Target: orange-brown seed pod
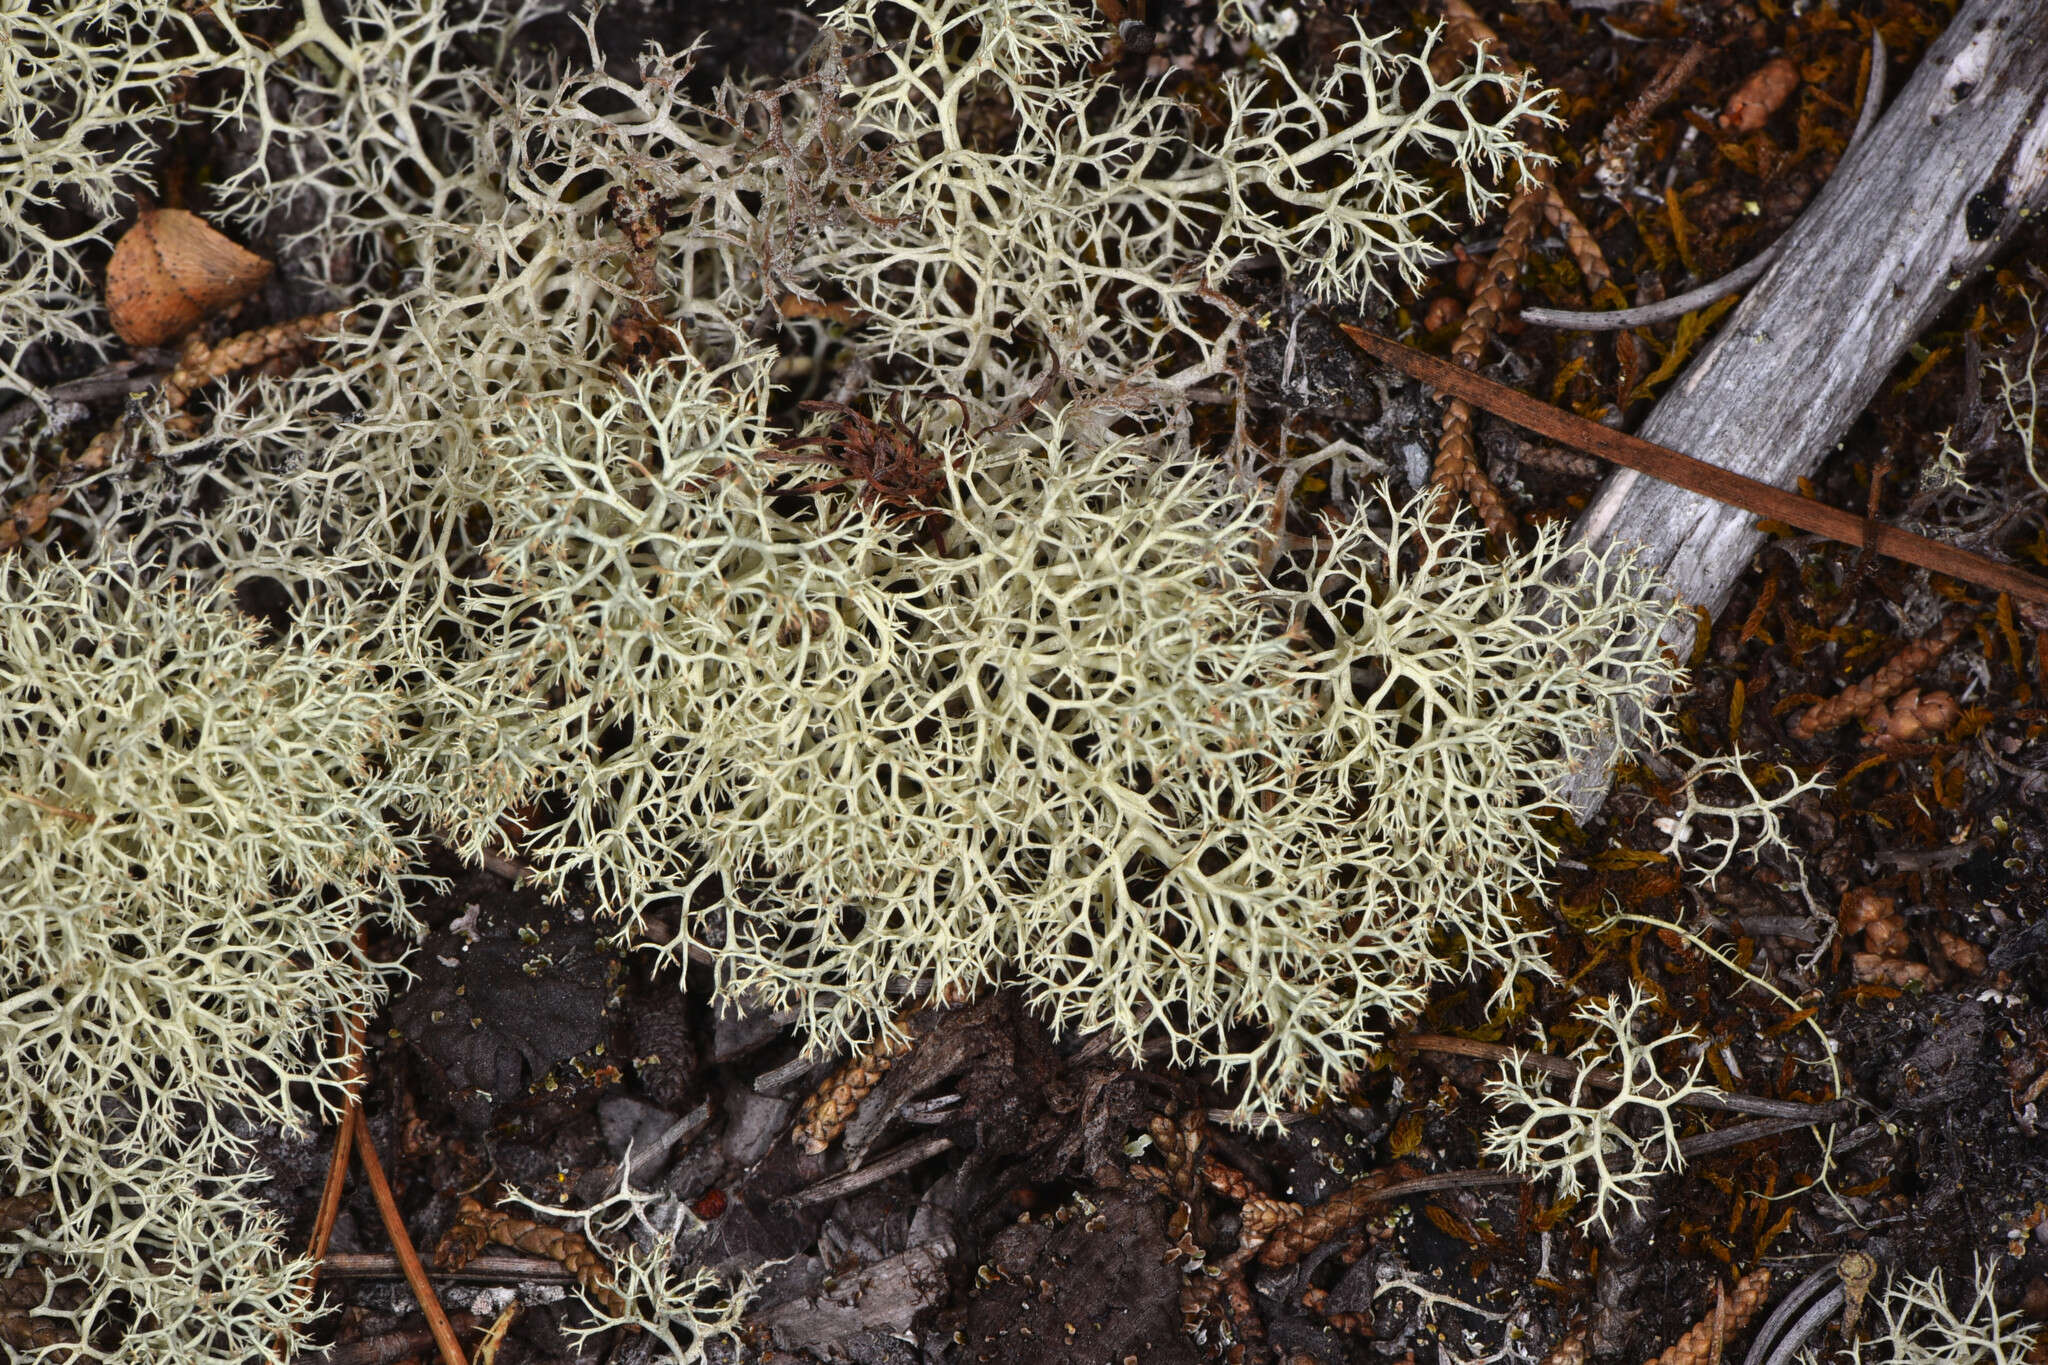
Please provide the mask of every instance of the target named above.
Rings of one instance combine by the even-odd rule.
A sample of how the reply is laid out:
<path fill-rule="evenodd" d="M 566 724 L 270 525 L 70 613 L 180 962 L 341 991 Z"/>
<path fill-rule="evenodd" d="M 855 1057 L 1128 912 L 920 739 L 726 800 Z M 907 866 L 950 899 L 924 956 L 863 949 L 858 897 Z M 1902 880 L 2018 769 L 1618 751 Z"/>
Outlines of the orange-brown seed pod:
<path fill-rule="evenodd" d="M 195 215 L 180 209 L 147 208 L 118 242 L 108 265 L 106 299 L 114 330 L 131 347 L 156 346 L 184 335 L 209 316 L 249 296 L 271 273 L 272 263 L 233 242 Z"/>
<path fill-rule="evenodd" d="M 1748 133 L 1761 129 L 1771 116 L 1782 106 L 1802 82 L 1798 67 L 1788 58 L 1780 56 L 1769 62 L 1752 74 L 1730 98 L 1719 120 L 1721 127 L 1734 133 Z"/>

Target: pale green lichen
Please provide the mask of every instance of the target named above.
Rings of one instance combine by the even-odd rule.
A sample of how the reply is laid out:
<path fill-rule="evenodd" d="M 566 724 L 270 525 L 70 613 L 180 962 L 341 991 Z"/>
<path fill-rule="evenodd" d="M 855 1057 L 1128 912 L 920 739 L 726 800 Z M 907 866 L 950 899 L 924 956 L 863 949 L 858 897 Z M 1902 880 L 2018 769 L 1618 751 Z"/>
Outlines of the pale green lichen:
<path fill-rule="evenodd" d="M 1346 299 L 1420 283 L 1426 229 L 1443 224 L 1443 194 L 1408 168 L 1413 157 L 1455 166 L 1471 213 L 1497 204 L 1508 167 L 1528 155 L 1513 131 L 1523 117 L 1546 117 L 1547 99 L 1496 67 L 1435 79 L 1426 61 L 1357 30 L 1327 73 L 1309 85 L 1268 57 L 1221 78 L 1222 127 L 1201 132 L 1195 113 L 1153 89 L 1124 93 L 1111 70 L 1092 67 L 1110 32 L 1095 8 L 1048 0 L 853 0 L 827 21 L 837 63 L 847 42 L 881 55 L 852 63 L 821 115 L 820 138 L 851 147 L 879 136 L 881 151 L 861 160 L 842 188 L 858 211 L 819 216 L 794 249 L 799 276 L 843 289 L 871 318 L 861 345 L 911 359 L 942 388 L 1015 398 L 1031 391 L 1049 367 L 1094 384 L 1132 378 L 1164 363 L 1176 343 L 1203 357 L 1178 376 L 1187 385 L 1225 366 L 1229 343 L 1201 325 L 1205 298 L 1239 264 L 1270 253 L 1312 294 Z"/>
<path fill-rule="evenodd" d="M 0 1262 L 47 1251 L 55 1281 L 80 1281 L 86 1299 L 63 1315 L 69 1331 L 94 1346 L 118 1323 L 126 1332 L 112 1359 L 241 1359 L 303 1308 L 252 1176 L 248 1123 L 303 1126 L 300 1086 L 331 1110 L 338 1101 L 341 1051 L 323 1036 L 340 1019 L 366 1017 L 377 997 L 377 973 L 353 948 L 356 925 L 389 904 L 389 878 L 417 849 L 387 823 L 370 767 L 395 707 L 341 633 L 306 619 L 275 645 L 218 590 L 136 586 L 105 570 L 31 569 L 0 561 L 0 1056 L 0 1154 L 15 1193 L 42 1193 L 52 1207 L 30 1227 L 0 1236 Z"/>
<path fill-rule="evenodd" d="M 1674 665 L 1650 646 L 1669 614 L 1633 564 L 1571 552 L 1553 531 L 1498 566 L 1482 562 L 1477 536 L 1382 499 L 1299 555 L 1273 544 L 1267 498 L 1188 438 L 1187 389 L 1224 369 L 1251 318 L 1218 292 L 1234 266 L 1265 252 L 1318 293 L 1385 291 L 1412 275 L 1441 204 L 1406 168 L 1436 158 L 1468 206 L 1493 202 L 1535 97 L 1499 72 L 1431 79 L 1422 60 L 1360 34 L 1325 80 L 1304 84 L 1270 61 L 1225 83 L 1221 125 L 1206 130 L 1165 93 L 1086 74 L 1104 35 L 1091 7 L 1043 0 L 859 0 L 838 10 L 808 75 L 688 102 L 682 57 L 649 56 L 639 81 L 506 70 L 512 18 L 428 0 L 301 1 L 296 27 L 267 51 L 241 34 L 232 11 L 101 0 L 94 20 L 137 46 L 127 76 L 100 50 L 32 49 L 58 75 L 8 89 L 7 127 L 40 129 L 22 89 L 118 89 L 205 49 L 253 154 L 216 194 L 227 221 L 287 245 L 283 266 L 354 306 L 319 367 L 238 384 L 197 435 L 136 423 L 153 462 L 120 465 L 73 498 L 65 540 L 100 576 L 9 578 L 38 634 L 10 642 L 23 719 L 7 734 L 21 890 L 8 923 L 7 1039 L 101 1098 L 12 1109 L 5 1150 L 57 1208 L 0 1252 L 47 1251 L 91 1297 L 74 1321 L 110 1359 L 162 1358 L 177 1333 L 224 1361 L 263 1354 L 295 1306 L 226 1113 L 290 1124 L 289 1081 L 332 1082 L 340 1055 L 319 1022 L 368 1010 L 378 983 L 346 945 L 417 838 L 433 830 L 470 856 L 498 847 L 515 804 L 552 797 L 524 849 L 555 887 L 580 878 L 624 921 L 676 911 L 674 950 L 709 953 L 722 986 L 790 1002 L 823 1043 L 885 1027 L 902 992 L 1018 983 L 1052 1020 L 1137 1047 L 1149 1029 L 1238 1084 L 1246 1108 L 1264 1113 L 1338 1085 L 1439 978 L 1472 968 L 1542 971 L 1516 902 L 1544 887 L 1544 796 Z M 948 473 L 929 536 L 771 456 L 780 385 L 802 371 L 869 377 Z M 79 337 L 99 326 L 63 243 L 11 238 L 22 285 Z M 750 340 L 780 300 L 838 290 L 866 320 L 790 323 L 810 353 L 779 358 Z M 292 624 L 266 640 L 228 607 L 230 589 L 282 587 Z M 674 349 L 626 376 L 615 325 L 669 321 Z M 620 212 L 661 219 L 652 246 L 632 248 Z M 667 1303 L 663 1264 L 644 1266 L 648 1304 Z M 113 738 L 45 757 L 63 735 Z"/>
<path fill-rule="evenodd" d="M 580 1285 L 577 1296 L 589 1314 L 589 1322 L 565 1329 L 564 1335 L 579 1345 L 602 1332 L 621 1327 L 647 1335 L 673 1365 L 697 1365 L 712 1358 L 709 1347 L 735 1339 L 755 1285 L 749 1273 L 730 1283 L 706 1268 L 683 1273 L 678 1267 L 678 1243 L 685 1233 L 700 1234 L 707 1226 L 676 1199 L 635 1189 L 628 1184 L 587 1208 L 569 1210 L 531 1200 L 510 1186 L 505 1189 L 501 1203 L 523 1205 L 545 1219 L 565 1220 L 609 1261 L 611 1302 Z M 630 1148 L 620 1166 L 631 1169 Z"/>
<path fill-rule="evenodd" d="M 1966 1299 L 1958 1307 L 1947 1290 L 1942 1270 L 1936 1267 L 1924 1276 L 1891 1275 L 1875 1304 L 1880 1321 L 1863 1337 L 1847 1342 L 1847 1358 L 1855 1365 L 2018 1365 L 2029 1357 L 2040 1328 L 2021 1325 L 2019 1311 L 2000 1308 L 1996 1295 L 1997 1256 L 1987 1263 L 1980 1255 L 1975 1261 Z M 1801 1365 L 1816 1365 L 1817 1353 L 1809 1349 L 1800 1353 Z"/>
<path fill-rule="evenodd" d="M 1560 1199 L 1587 1199 L 1583 1223 L 1609 1231 L 1616 1212 L 1633 1213 L 1647 1197 L 1649 1185 L 1659 1174 L 1684 1169 L 1675 1109 L 1689 1098 L 1719 1093 L 1698 1081 L 1706 1066 L 1703 1049 L 1680 1074 L 1659 1057 L 1664 1048 L 1701 1049 L 1700 1040 L 1688 1030 L 1663 1031 L 1647 1039 L 1638 1037 L 1648 999 L 1634 986 L 1627 1000 L 1590 1001 L 1574 1013 L 1592 1031 L 1569 1055 L 1576 1074 L 1567 1082 L 1532 1070 L 1519 1052 L 1503 1065 L 1502 1074 L 1487 1086 L 1487 1098 L 1497 1109 L 1521 1112 L 1514 1121 L 1496 1120 L 1484 1136 L 1482 1151 L 1519 1174 L 1554 1178 Z M 1590 1094 L 1607 1090 L 1607 1098 L 1595 1104 Z M 1604 1072 L 1611 1080 L 1595 1082 L 1595 1072 Z"/>
<path fill-rule="evenodd" d="M 32 344 L 67 344 L 103 352 L 110 344 L 86 265 L 91 247 L 105 244 L 155 151 L 149 142 L 132 136 L 135 129 L 166 131 L 178 120 L 180 92 L 199 76 L 256 71 L 262 57 L 235 27 L 208 25 L 193 10 L 168 0 L 81 0 L 53 5 L 31 0 L 0 0 L 0 394 L 41 395 L 17 368 L 22 349 Z M 226 82 L 234 94 L 224 108 L 189 111 L 227 117 L 251 113 L 247 82 Z M 62 211 L 76 203 L 96 220 L 81 230 Z"/>
<path fill-rule="evenodd" d="M 580 874 L 628 916 L 659 894 L 689 903 L 678 943 L 711 953 L 725 983 L 796 1009 L 816 1031 L 858 1036 L 886 1024 L 894 980 L 948 995 L 1014 979 L 1062 1026 L 1112 1029 L 1128 1048 L 1162 1024 L 1181 1057 L 1247 1073 L 1247 1103 L 1262 1109 L 1322 1093 L 1368 1057 L 1386 1022 L 1412 1014 L 1429 982 L 1458 966 L 1540 969 L 1512 901 L 1541 887 L 1540 791 L 1573 761 L 1558 732 L 1595 734 L 1665 661 L 1635 634 L 1663 618 L 1627 562 L 1573 561 L 1554 532 L 1498 568 L 1476 559 L 1474 535 L 1393 506 L 1340 526 L 1300 587 L 1278 590 L 1262 575 L 1264 509 L 1219 490 L 1223 469 L 1184 447 L 1110 435 L 1104 414 L 1073 404 L 1000 435 L 961 432 L 951 404 L 928 410 L 920 441 L 949 468 L 941 531 L 927 539 L 841 491 L 790 504 L 788 468 L 769 459 L 759 366 L 715 372 L 685 361 L 616 386 L 601 404 L 530 411 L 506 443 L 513 488 L 493 510 L 503 546 L 467 623 L 475 638 L 472 688 L 504 688 L 547 734 L 530 747 L 558 753 L 569 814 L 529 844 L 554 881 Z M 1241 1023 L 1267 1031 L 1248 1054 L 1224 1040 Z"/>

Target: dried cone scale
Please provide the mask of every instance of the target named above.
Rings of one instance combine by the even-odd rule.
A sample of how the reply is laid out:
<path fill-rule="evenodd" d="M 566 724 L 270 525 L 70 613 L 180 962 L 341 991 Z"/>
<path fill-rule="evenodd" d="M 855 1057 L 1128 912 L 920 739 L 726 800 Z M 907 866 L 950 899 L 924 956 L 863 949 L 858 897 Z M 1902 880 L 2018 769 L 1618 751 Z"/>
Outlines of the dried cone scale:
<path fill-rule="evenodd" d="M 179 209 L 147 208 L 118 242 L 108 265 L 106 299 L 114 331 L 131 347 L 157 346 L 187 333 L 208 317 L 249 296 L 270 275 L 272 264 L 228 239 L 194 214 Z"/>

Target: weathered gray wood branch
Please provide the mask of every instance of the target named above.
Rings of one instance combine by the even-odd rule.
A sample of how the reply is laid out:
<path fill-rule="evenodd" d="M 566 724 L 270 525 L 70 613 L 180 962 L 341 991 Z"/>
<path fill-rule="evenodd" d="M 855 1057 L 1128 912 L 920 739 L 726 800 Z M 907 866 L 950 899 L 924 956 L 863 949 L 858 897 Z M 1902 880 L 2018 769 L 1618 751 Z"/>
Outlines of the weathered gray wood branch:
<path fill-rule="evenodd" d="M 1775 264 L 1643 424 L 1642 437 L 1781 487 L 1811 473 L 1865 407 L 1900 356 L 1965 281 L 1994 257 L 2025 217 L 2048 204 L 2048 0 L 1969 0 L 1869 135 L 1853 147 L 1810 208 L 1784 238 Z M 1637 545 L 1683 599 L 1719 613 L 1762 540 L 1747 514 L 1627 470 L 1611 476 L 1577 523 L 1577 534 L 1596 546 Z M 1560 795 L 1584 819 L 1605 801 L 1610 763 L 1587 762 L 1579 786 Z M 1671 642 L 1685 655 L 1691 640 Z"/>

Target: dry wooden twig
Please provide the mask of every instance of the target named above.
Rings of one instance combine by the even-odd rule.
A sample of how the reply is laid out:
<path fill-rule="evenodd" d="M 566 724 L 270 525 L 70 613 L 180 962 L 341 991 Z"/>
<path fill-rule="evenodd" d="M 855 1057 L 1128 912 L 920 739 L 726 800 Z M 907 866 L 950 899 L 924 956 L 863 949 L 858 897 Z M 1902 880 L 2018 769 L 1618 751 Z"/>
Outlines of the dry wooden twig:
<path fill-rule="evenodd" d="M 468 1365 L 453 1328 L 433 1289 L 408 1233 L 374 1146 L 367 1124 L 358 1121 L 354 1127 L 354 1146 L 370 1186 L 389 1240 L 415 1298 L 431 1329 L 444 1365 Z"/>
<path fill-rule="evenodd" d="M 1653 78 L 1607 126 L 1587 163 L 1587 170 L 1604 189 L 1620 194 L 1632 177 L 1636 159 L 1636 147 L 1644 124 L 1697 70 L 1712 49 L 1697 40 L 1680 53 L 1667 59 Z"/>
<path fill-rule="evenodd" d="M 1766 483 L 1571 414 L 1447 362 L 1346 323 L 1339 329 L 1362 349 L 1414 377 L 1539 434 L 1759 518 L 1772 519 L 1866 551 L 1887 556 L 2029 602 L 2048 603 L 2048 581 L 1979 554 L 1808 499 Z"/>
<path fill-rule="evenodd" d="M 775 1202 L 779 1207 L 794 1208 L 838 1199 L 907 1170 L 955 1147 L 954 1138 L 935 1136 L 904 1144 L 856 1169 L 823 1179 L 783 1197 Z"/>
<path fill-rule="evenodd" d="M 1536 326 L 1569 330 L 1624 330 L 1674 321 L 1748 287 L 1764 275 L 1777 258 L 1778 244 L 1773 243 L 1740 267 L 1691 290 L 1652 303 L 1607 311 L 1525 308 L 1519 315 L 1524 322 Z M 1887 50 L 1880 34 L 1873 28 L 1871 39 L 1870 71 L 1858 120 L 1847 145 L 1853 147 L 1869 132 L 1884 98 Z"/>

